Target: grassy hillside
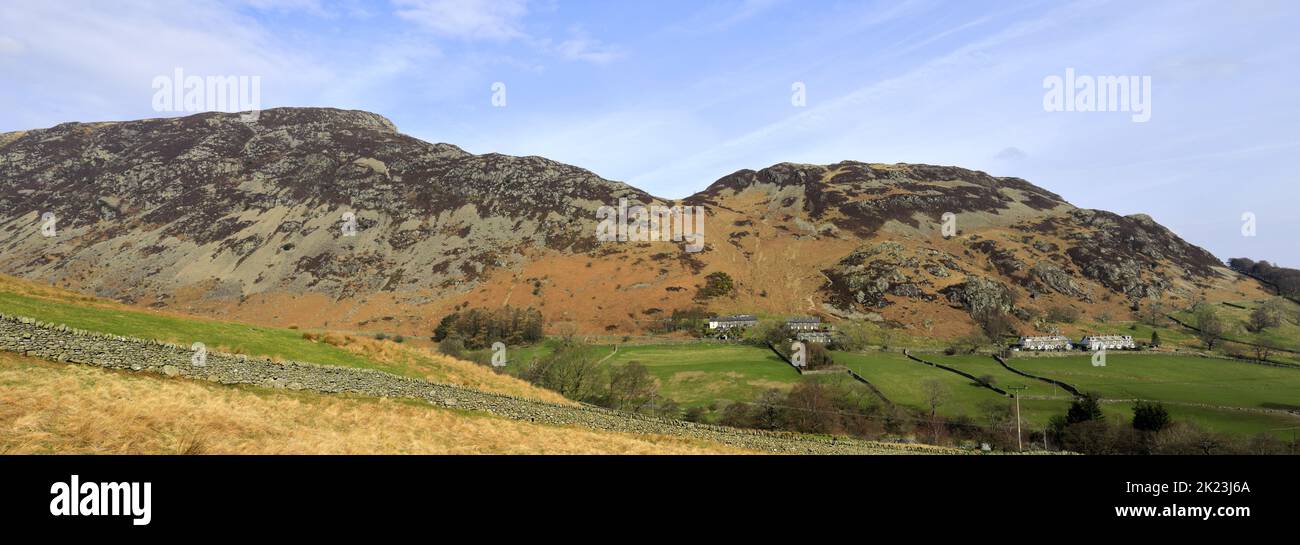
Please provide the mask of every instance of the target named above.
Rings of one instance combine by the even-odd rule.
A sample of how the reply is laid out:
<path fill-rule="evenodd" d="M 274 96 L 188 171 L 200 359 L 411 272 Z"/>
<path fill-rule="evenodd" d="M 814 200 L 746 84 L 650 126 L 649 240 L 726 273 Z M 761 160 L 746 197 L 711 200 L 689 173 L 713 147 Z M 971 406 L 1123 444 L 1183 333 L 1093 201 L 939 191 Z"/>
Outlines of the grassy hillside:
<path fill-rule="evenodd" d="M 538 425 L 481 414 L 437 409 L 419 402 L 317 394 L 169 379 L 154 375 L 125 373 L 78 365 L 56 364 L 0 352 L 0 454 L 40 453 L 155 454 L 407 453 L 438 454 L 499 453 L 504 454 L 554 454 L 735 453 L 744 451 L 703 441 L 672 437 L 595 431 L 582 428 Z"/>
<path fill-rule="evenodd" d="M 506 375 L 498 374 L 487 368 L 422 349 L 389 342 L 326 332 L 319 333 L 235 323 L 138 309 L 12 278 L 0 277 L 0 313 L 25 316 L 87 330 L 141 338 L 156 339 L 186 345 L 196 342 L 203 342 L 210 350 L 342 366 L 368 368 L 488 391 L 555 402 L 566 402 L 561 396 Z"/>

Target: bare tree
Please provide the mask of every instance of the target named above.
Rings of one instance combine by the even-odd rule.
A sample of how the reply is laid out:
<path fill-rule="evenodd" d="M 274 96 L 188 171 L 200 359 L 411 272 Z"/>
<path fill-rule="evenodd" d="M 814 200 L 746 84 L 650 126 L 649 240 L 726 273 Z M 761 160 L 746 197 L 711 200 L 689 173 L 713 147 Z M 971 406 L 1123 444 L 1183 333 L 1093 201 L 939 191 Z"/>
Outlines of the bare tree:
<path fill-rule="evenodd" d="M 947 402 L 951 392 L 947 386 L 941 381 L 934 379 L 925 380 L 921 385 L 922 391 L 926 404 L 929 408 L 931 419 L 936 416 L 938 408 Z"/>
<path fill-rule="evenodd" d="M 1202 303 L 1196 307 L 1194 313 L 1198 338 L 1205 344 L 1207 349 L 1213 350 L 1225 331 L 1225 326 L 1215 310 L 1207 303 Z"/>
<path fill-rule="evenodd" d="M 1159 327 L 1164 325 L 1167 308 L 1159 298 L 1151 295 L 1141 306 L 1139 312 L 1139 321 L 1147 325 L 1154 327 Z"/>

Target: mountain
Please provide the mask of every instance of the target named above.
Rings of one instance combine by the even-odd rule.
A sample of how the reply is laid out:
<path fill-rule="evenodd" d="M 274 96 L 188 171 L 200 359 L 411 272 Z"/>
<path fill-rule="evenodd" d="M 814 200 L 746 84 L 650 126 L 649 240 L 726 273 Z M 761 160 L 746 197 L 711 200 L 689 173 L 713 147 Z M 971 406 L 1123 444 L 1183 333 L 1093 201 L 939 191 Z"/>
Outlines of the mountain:
<path fill-rule="evenodd" d="M 1188 243 L 1150 218 L 1075 208 L 1059 196 L 1027 182 L 953 167 L 845 162 L 829 165 L 782 164 L 730 174 L 677 204 L 575 167 L 536 157 L 470 154 L 452 145 L 428 143 L 402 134 L 386 118 L 366 112 L 316 108 L 267 109 L 254 123 L 223 113 L 112 123 L 75 123 L 0 135 L 0 271 L 132 303 L 275 324 L 425 334 L 447 312 L 468 306 L 537 305 L 550 321 L 572 321 L 582 331 L 626 334 L 642 331 L 673 310 L 701 304 L 716 312 L 806 313 L 892 322 L 928 335 L 955 336 L 973 328 L 969 314 L 992 305 L 1013 314 L 1023 332 L 1043 328 L 1035 317 L 1050 305 L 1073 305 L 1095 315 L 1124 316 L 1131 304 L 1156 296 L 1174 302 L 1205 296 L 1261 292 L 1258 283 L 1228 269 L 1206 251 Z M 595 236 L 598 207 L 617 205 L 620 201 L 705 207 L 704 251 L 694 253 L 672 242 L 600 242 Z M 724 272 L 734 280 L 735 292 L 725 297 L 697 298 L 706 274 Z M 54 214 L 54 236 L 41 236 L 45 213 Z M 945 214 L 951 212 L 956 232 L 943 237 Z"/>

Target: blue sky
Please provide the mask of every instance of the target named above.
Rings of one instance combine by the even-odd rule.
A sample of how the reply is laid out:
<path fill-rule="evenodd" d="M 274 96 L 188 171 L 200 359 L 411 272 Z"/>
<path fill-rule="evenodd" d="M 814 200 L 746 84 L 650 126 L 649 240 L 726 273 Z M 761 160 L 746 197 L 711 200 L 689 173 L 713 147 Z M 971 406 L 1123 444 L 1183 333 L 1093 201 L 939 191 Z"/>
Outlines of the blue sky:
<path fill-rule="evenodd" d="M 186 74 L 261 76 L 261 106 L 325 106 L 364 109 L 388 116 L 402 131 L 429 141 L 454 143 L 472 152 L 547 156 L 670 198 L 689 195 L 729 172 L 783 162 L 829 163 L 844 160 L 950 164 L 1028 179 L 1083 207 L 1147 214 L 1221 257 L 1248 256 L 1300 267 L 1300 218 L 1295 211 L 1300 191 L 1300 68 L 1300 4 L 1288 1 L 996 2 L 923 0 L 880 2 L 749 0 L 703 1 L 433 0 L 238 0 L 85 2 L 10 0 L 0 6 L 0 131 L 52 126 L 60 122 L 133 119 L 183 113 L 157 113 L 152 106 L 152 79 L 182 67 Z M 1043 81 L 1070 68 L 1080 75 L 1150 76 L 1151 120 L 1136 124 L 1126 112 L 1045 112 Z M 492 84 L 505 83 L 506 107 L 492 106 Z M 1257 236 L 1242 236 L 1242 214 L 1255 214 Z M 806 106 L 791 104 L 794 82 L 806 88 Z"/>

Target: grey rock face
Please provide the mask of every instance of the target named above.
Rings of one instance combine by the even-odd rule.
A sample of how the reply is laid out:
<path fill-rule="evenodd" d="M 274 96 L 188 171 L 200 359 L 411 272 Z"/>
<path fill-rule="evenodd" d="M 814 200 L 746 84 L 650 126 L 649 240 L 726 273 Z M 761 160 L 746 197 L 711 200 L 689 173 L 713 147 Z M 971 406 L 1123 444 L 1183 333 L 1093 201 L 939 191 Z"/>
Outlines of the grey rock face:
<path fill-rule="evenodd" d="M 0 139 L 0 247 L 5 248 L 0 272 L 58 279 L 89 267 L 97 271 L 88 288 L 99 295 L 126 301 L 148 300 L 215 277 L 222 281 L 206 289 L 212 298 L 231 300 L 262 292 L 313 292 L 338 297 L 383 291 L 436 291 L 477 281 L 485 267 L 521 263 L 530 248 L 581 251 L 594 247 L 595 209 L 623 198 L 652 203 L 650 195 L 579 168 L 541 158 L 470 154 L 449 144 L 432 144 L 398 133 L 392 123 L 377 114 L 321 108 L 281 108 L 263 111 L 257 123 L 246 123 L 236 114 L 213 113 L 115 123 L 68 123 Z M 38 218 L 45 213 L 56 214 L 59 236 L 52 240 L 40 236 Z M 344 212 L 355 216 L 356 237 L 343 236 Z"/>
<path fill-rule="evenodd" d="M 1014 306 L 1015 298 L 1012 291 L 1005 285 L 995 280 L 973 275 L 967 275 L 964 283 L 946 288 L 943 292 L 951 303 L 964 307 L 971 315 L 977 315 L 992 311 L 1010 312 Z"/>
<path fill-rule="evenodd" d="M 1045 293 L 1051 291 L 1078 298 L 1089 299 L 1087 294 L 1074 278 L 1058 266 L 1053 263 L 1045 261 L 1039 261 L 1029 271 L 1031 280 L 1030 289 L 1038 293 Z"/>

